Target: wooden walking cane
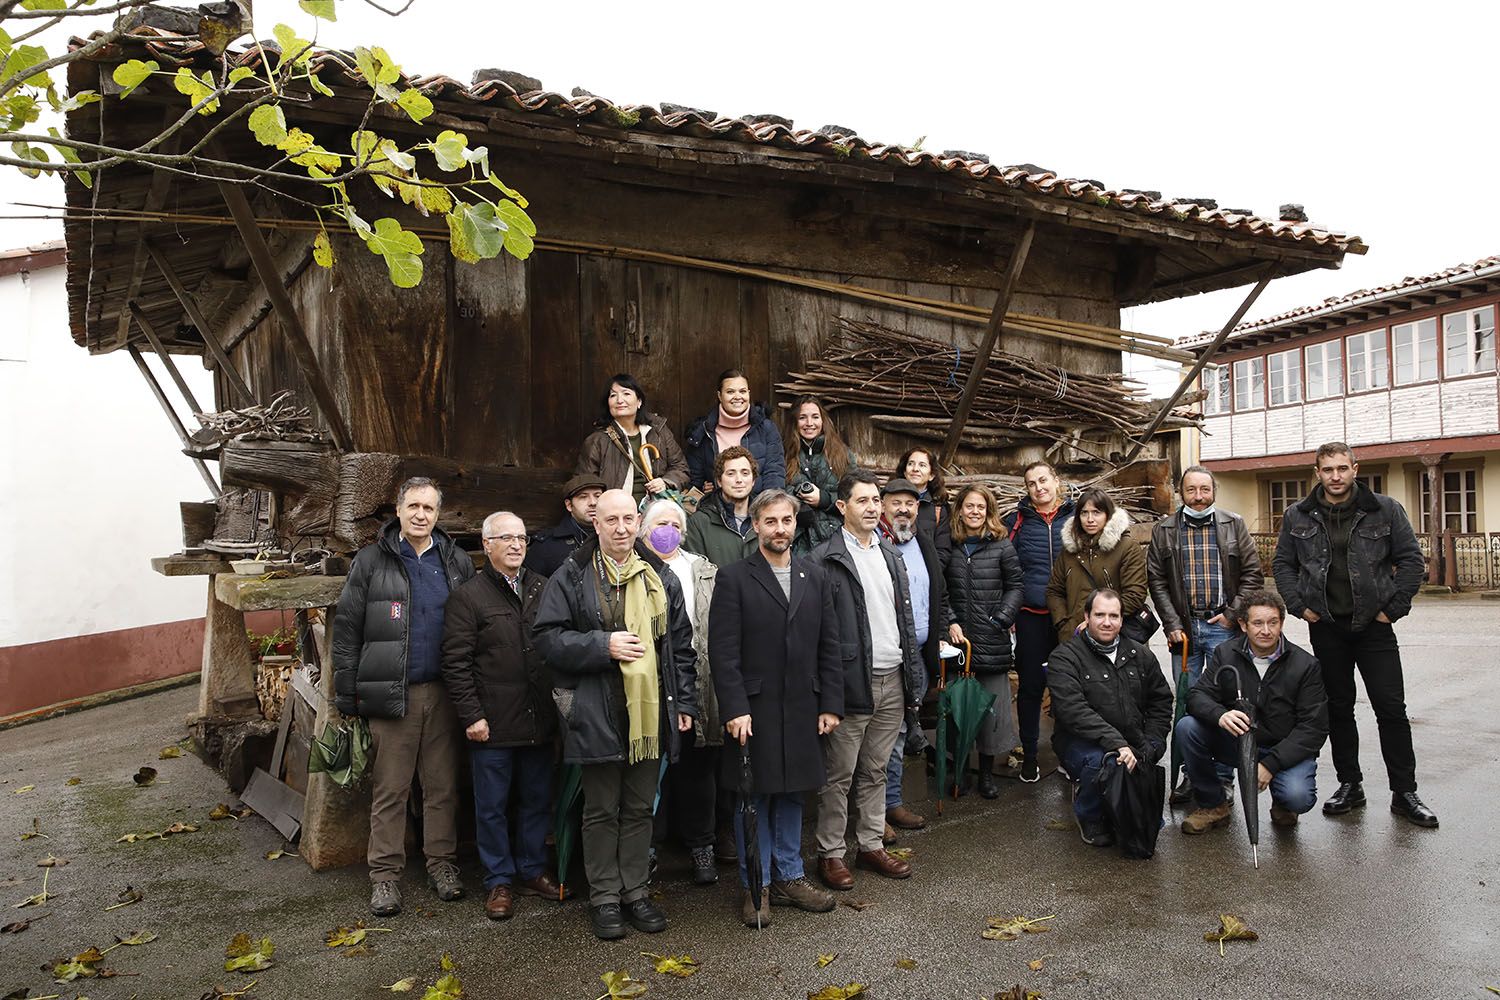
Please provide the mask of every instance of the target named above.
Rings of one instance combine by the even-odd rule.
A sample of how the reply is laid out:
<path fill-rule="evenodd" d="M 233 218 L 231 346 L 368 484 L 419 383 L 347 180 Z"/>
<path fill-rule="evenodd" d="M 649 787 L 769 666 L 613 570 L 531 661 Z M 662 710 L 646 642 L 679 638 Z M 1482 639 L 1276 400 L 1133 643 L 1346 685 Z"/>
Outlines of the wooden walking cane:
<path fill-rule="evenodd" d="M 653 470 L 650 456 L 654 455 L 657 460 L 661 459 L 661 453 L 655 445 L 650 443 L 643 443 L 639 449 L 639 457 L 647 483 L 656 478 Z"/>

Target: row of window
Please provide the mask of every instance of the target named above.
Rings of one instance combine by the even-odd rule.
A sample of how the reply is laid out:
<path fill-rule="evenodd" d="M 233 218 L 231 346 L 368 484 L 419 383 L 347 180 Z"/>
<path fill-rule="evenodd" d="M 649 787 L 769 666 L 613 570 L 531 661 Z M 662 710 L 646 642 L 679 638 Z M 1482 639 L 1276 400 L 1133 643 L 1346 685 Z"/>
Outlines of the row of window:
<path fill-rule="evenodd" d="M 1478 532 L 1478 470 L 1469 469 L 1443 472 L 1443 530 L 1464 533 Z M 1273 480 L 1267 482 L 1267 506 L 1273 531 L 1279 531 L 1285 510 L 1307 496 L 1312 484 L 1310 478 Z M 1430 484 L 1426 475 L 1418 473 L 1416 477 L 1419 488 L 1419 514 L 1416 530 L 1424 534 L 1432 530 L 1431 514 L 1432 500 Z M 1385 485 L 1382 473 L 1357 477 L 1360 483 L 1375 493 L 1385 493 Z"/>
<path fill-rule="evenodd" d="M 1248 411 L 1340 396 L 1384 388 L 1487 373 L 1496 371 L 1495 306 L 1489 306 L 1444 315 L 1441 355 L 1436 316 L 1308 346 L 1236 361 L 1230 366 L 1208 366 L 1202 376 L 1205 416 Z"/>

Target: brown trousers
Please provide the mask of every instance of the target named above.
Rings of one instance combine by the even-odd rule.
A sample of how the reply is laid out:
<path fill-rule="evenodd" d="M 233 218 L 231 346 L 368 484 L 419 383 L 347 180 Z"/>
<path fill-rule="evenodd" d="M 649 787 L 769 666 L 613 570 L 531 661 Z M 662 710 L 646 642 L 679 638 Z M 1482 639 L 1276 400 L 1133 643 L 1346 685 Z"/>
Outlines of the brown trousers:
<path fill-rule="evenodd" d="M 372 882 L 399 880 L 406 863 L 405 840 L 408 804 L 414 777 L 420 776 L 423 818 L 423 848 L 429 872 L 440 862 L 453 863 L 456 856 L 460 727 L 453 705 L 441 680 L 408 687 L 406 712 L 402 719 L 368 719 L 373 746 L 371 819 L 367 860 Z"/>

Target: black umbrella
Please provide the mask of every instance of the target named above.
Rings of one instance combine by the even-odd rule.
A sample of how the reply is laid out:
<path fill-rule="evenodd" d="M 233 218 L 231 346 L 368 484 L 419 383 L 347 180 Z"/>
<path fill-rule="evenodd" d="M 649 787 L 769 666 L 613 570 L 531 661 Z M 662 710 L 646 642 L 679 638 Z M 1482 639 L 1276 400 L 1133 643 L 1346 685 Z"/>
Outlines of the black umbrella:
<path fill-rule="evenodd" d="M 1214 677 L 1223 697 L 1231 703 L 1232 708 L 1243 712 L 1250 721 L 1247 730 L 1237 738 L 1238 746 L 1237 770 L 1239 787 L 1254 864 L 1258 870 L 1259 817 L 1258 808 L 1259 791 L 1256 725 L 1253 707 L 1244 697 L 1238 668 L 1233 664 L 1222 664 Z M 1227 670 L 1231 674 L 1232 688 L 1226 683 L 1224 675 Z"/>
<path fill-rule="evenodd" d="M 749 892 L 756 910 L 756 930 L 761 929 L 760 909 L 763 887 L 760 852 L 757 808 L 755 804 L 755 790 L 747 737 L 741 745 L 740 786 L 740 810 Z"/>

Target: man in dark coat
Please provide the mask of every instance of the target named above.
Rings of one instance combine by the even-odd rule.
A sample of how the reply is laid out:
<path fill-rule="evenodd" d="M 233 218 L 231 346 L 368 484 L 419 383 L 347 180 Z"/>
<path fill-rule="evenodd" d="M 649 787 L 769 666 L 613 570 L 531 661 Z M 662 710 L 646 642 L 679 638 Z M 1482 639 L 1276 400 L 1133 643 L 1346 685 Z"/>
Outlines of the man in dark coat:
<path fill-rule="evenodd" d="M 495 921 L 511 917 L 514 893 L 558 899 L 561 886 L 545 869 L 557 719 L 548 672 L 530 634 L 546 579 L 522 566 L 528 540 L 522 520 L 510 512 L 496 512 L 483 521 L 482 536 L 486 562 L 479 573 L 452 592 L 445 615 L 443 674 L 469 745 L 475 801 L 477 849 L 485 869 L 486 915 Z M 516 808 L 516 836 L 511 838 L 509 812 L 513 791 Z"/>
<path fill-rule="evenodd" d="M 1100 848 L 1113 843 L 1113 837 L 1104 820 L 1101 794 L 1096 779 L 1101 766 L 1153 767 L 1165 753 L 1174 710 L 1174 694 L 1150 648 L 1122 635 L 1121 599 L 1115 591 L 1106 588 L 1093 591 L 1087 598 L 1085 628 L 1052 652 L 1048 665 L 1048 682 L 1055 725 L 1052 745 L 1074 783 L 1074 813 L 1083 841 Z M 1115 763 L 1105 762 L 1113 754 Z"/>
<path fill-rule="evenodd" d="M 339 599 L 333 623 L 332 650 L 336 709 L 343 714 L 367 719 L 373 748 L 370 832 L 367 857 L 372 883 L 371 912 L 385 917 L 401 912 L 400 878 L 404 870 L 408 799 L 414 776 L 420 775 L 423 798 L 423 839 L 430 885 L 445 902 L 463 897 L 463 887 L 455 864 L 459 725 L 442 679 L 442 644 L 445 606 L 452 590 L 474 575 L 473 561 L 437 526 L 442 494 L 430 478 L 412 478 L 403 483 L 397 494 L 397 520 L 384 525 L 378 540 L 357 552 Z"/>
<path fill-rule="evenodd" d="M 1182 833 L 1196 835 L 1229 822 L 1230 802 L 1214 763 L 1233 766 L 1238 760 L 1238 739 L 1253 727 L 1258 755 L 1257 778 L 1260 790 L 1271 789 L 1271 821 L 1278 826 L 1292 826 L 1316 804 L 1315 777 L 1318 757 L 1328 732 L 1327 702 L 1318 662 L 1311 654 L 1285 639 L 1282 630 L 1287 608 L 1278 594 L 1260 589 L 1247 594 L 1237 610 L 1245 635 L 1220 644 L 1190 692 L 1187 713 L 1176 726 L 1198 808 L 1183 820 Z M 1235 705 L 1237 691 L 1253 709 L 1253 718 Z"/>
<path fill-rule="evenodd" d="M 630 493 L 610 489 L 601 496 L 595 514 L 597 540 L 578 549 L 548 581 L 534 625 L 534 639 L 554 677 L 554 694 L 564 722 L 563 762 L 582 767 L 583 814 L 582 849 L 590 890 L 590 914 L 594 934 L 604 940 L 623 938 L 627 922 L 647 934 L 665 931 L 668 920 L 647 894 L 654 801 L 662 759 L 676 759 L 678 733 L 691 731 L 696 715 L 696 660 L 691 623 L 677 578 L 636 536 L 640 516 Z"/>
<path fill-rule="evenodd" d="M 1277 587 L 1291 613 L 1307 619 L 1312 647 L 1319 661 L 1328 698 L 1331 749 L 1339 787 L 1322 808 L 1325 814 L 1340 815 L 1366 804 L 1359 761 L 1359 736 L 1355 719 L 1355 669 L 1361 676 L 1378 723 L 1379 740 L 1392 794 L 1391 811 L 1420 827 L 1438 827 L 1438 816 L 1417 797 L 1416 760 L 1405 702 L 1401 657 L 1393 623 L 1408 614 L 1424 574 L 1425 562 L 1403 507 L 1392 498 L 1373 493 L 1357 482 L 1357 464 L 1347 443 L 1329 441 L 1318 448 L 1314 468 L 1320 483 L 1307 498 L 1285 511 L 1273 565 Z"/>
<path fill-rule="evenodd" d="M 1027 496 L 1018 503 L 1017 508 L 1002 519 L 1020 562 L 1023 576 L 1022 607 L 1015 621 L 1015 661 L 1018 673 L 1017 718 L 1023 753 L 1020 780 L 1030 783 L 1040 780 L 1040 769 L 1036 754 L 1039 739 L 1042 696 L 1047 686 L 1048 656 L 1058 642 L 1045 595 L 1055 560 L 1063 553 L 1061 530 L 1073 513 L 1073 503 L 1065 498 L 1064 487 L 1051 464 L 1038 460 L 1022 470 Z"/>
<path fill-rule="evenodd" d="M 749 510 L 753 492 L 752 487 L 758 476 L 758 462 L 746 448 L 736 445 L 719 452 L 713 463 L 715 491 L 704 498 L 699 507 L 688 519 L 682 546 L 687 551 L 701 556 L 721 568 L 746 557 L 757 548 Z"/>
<path fill-rule="evenodd" d="M 603 479 L 596 475 L 585 473 L 574 476 L 565 483 L 563 501 L 565 515 L 556 525 L 546 531 L 537 533 L 529 541 L 525 562 L 526 568 L 546 578 L 550 577 L 576 549 L 594 538 L 593 516 L 599 497 L 606 488 Z"/>
<path fill-rule="evenodd" d="M 771 905 L 790 905 L 818 913 L 834 909 L 833 897 L 807 880 L 800 851 L 803 793 L 822 787 L 826 778 L 820 737 L 837 729 L 843 710 L 843 677 L 837 619 L 824 570 L 808 558 L 791 554 L 799 502 L 781 490 L 766 490 L 752 503 L 752 519 L 759 543 L 756 553 L 719 571 L 709 623 L 709 650 L 714 688 L 729 737 L 746 750 L 725 754 L 725 782 L 739 788 L 742 752 L 749 755 L 754 787 L 763 893 L 759 901 L 751 898 L 742 823 L 735 824 L 743 887 L 742 917 L 748 926 L 769 926 Z"/>
<path fill-rule="evenodd" d="M 757 473 L 750 495 L 755 496 L 764 489 L 784 489 L 787 481 L 785 450 L 776 424 L 763 404 L 752 402 L 747 376 L 737 368 L 720 372 L 716 394 L 718 405 L 714 411 L 694 422 L 688 429 L 683 443 L 689 472 L 688 484 L 710 494 L 716 489 L 715 460 L 721 450 L 737 445 L 746 448 L 756 459 Z"/>
<path fill-rule="evenodd" d="M 840 480 L 838 505 L 844 517 L 843 527 L 814 550 L 813 558 L 825 568 L 832 592 L 843 656 L 845 714 L 842 724 L 822 742 L 828 779 L 820 792 L 817 831 L 820 880 L 836 891 L 852 890 L 855 881 L 845 862 L 850 790 L 855 787 L 857 865 L 891 879 L 910 877 L 910 864 L 889 854 L 884 847 L 886 768 L 907 712 L 918 708 L 927 681 L 916 636 L 908 578 L 901 555 L 876 532 L 883 505 L 873 472 L 855 469 Z"/>

